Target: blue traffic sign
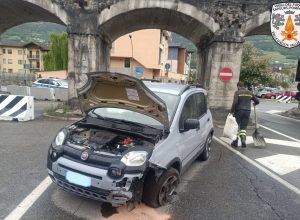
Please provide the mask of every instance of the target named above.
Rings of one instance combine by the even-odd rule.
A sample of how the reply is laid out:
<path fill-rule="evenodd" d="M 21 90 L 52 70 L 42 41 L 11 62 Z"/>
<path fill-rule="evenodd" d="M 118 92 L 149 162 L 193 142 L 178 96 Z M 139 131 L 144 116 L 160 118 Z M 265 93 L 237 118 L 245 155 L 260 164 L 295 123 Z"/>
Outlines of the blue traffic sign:
<path fill-rule="evenodd" d="M 135 69 L 135 73 L 138 74 L 138 75 L 143 73 L 144 72 L 144 68 L 142 67 L 136 67 Z"/>

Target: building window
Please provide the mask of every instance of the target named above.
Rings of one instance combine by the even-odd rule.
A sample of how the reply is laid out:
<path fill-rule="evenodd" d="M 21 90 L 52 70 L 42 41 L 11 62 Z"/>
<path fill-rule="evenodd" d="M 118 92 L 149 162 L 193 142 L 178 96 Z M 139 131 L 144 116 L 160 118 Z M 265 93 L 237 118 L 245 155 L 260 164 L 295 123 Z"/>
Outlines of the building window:
<path fill-rule="evenodd" d="M 8 54 L 12 54 L 12 49 L 9 49 L 7 50 Z"/>
<path fill-rule="evenodd" d="M 8 73 L 13 73 L 13 69 L 8 69 Z"/>
<path fill-rule="evenodd" d="M 6 52 L 6 49 L 2 49 L 3 54 L 7 53 Z"/>
<path fill-rule="evenodd" d="M 37 66 L 35 67 L 40 68 L 40 62 L 38 60 L 36 64 Z"/>
<path fill-rule="evenodd" d="M 23 64 L 22 60 L 18 60 L 18 64 L 21 65 Z"/>
<path fill-rule="evenodd" d="M 159 52 L 159 59 L 158 63 L 159 65 L 162 64 L 162 53 L 163 51 L 160 47 Z"/>
<path fill-rule="evenodd" d="M 124 67 L 126 68 L 130 68 L 130 58 L 125 58 L 124 61 Z"/>
<path fill-rule="evenodd" d="M 23 51 L 22 50 L 18 50 L 18 55 L 23 55 Z"/>
<path fill-rule="evenodd" d="M 13 64 L 13 60 L 12 59 L 8 59 L 8 64 Z"/>
<path fill-rule="evenodd" d="M 6 59 L 4 57 L 3 62 L 3 64 L 6 64 Z"/>

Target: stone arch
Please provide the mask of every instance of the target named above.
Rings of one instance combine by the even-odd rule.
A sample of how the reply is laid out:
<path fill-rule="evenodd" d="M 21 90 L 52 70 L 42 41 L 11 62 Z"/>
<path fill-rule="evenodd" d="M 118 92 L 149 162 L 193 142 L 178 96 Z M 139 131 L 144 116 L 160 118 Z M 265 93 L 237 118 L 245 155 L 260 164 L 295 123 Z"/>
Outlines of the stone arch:
<path fill-rule="evenodd" d="M 152 1 L 144 0 L 123 0 L 125 1 L 120 1 L 103 10 L 98 17 L 98 22 L 100 33 L 107 37 L 110 42 L 127 33 L 142 29 L 154 28 L 172 31 L 180 34 L 190 40 L 195 44 L 199 43 L 201 37 L 207 35 L 211 35 L 220 29 L 219 24 L 215 22 L 213 18 L 196 7 L 181 1 L 168 0 L 162 1 L 156 0 Z"/>
<path fill-rule="evenodd" d="M 0 21 L 5 21 L 0 23 L 0 33 L 2 33 L 6 30 L 12 27 L 25 23 L 30 22 L 34 22 L 43 21 L 61 24 L 66 26 L 68 23 L 68 17 L 66 11 L 58 4 L 51 0 L 0 0 Z"/>
<path fill-rule="evenodd" d="M 254 16 L 249 20 L 245 22 L 241 29 L 242 34 L 243 36 L 258 35 L 270 35 L 270 18 L 271 14 L 270 10 L 269 10 Z"/>

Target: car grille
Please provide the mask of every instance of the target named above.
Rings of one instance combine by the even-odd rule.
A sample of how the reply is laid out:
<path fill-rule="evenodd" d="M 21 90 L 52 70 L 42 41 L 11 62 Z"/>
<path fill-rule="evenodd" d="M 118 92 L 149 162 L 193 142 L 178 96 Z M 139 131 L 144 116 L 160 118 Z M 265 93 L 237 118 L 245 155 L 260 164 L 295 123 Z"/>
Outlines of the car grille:
<path fill-rule="evenodd" d="M 101 193 L 102 194 L 96 192 L 90 191 L 89 190 L 78 187 L 72 184 L 67 183 L 60 180 L 57 180 L 56 182 L 58 186 L 62 188 L 63 190 L 74 193 L 78 195 L 78 194 L 87 198 L 104 201 L 108 199 L 105 198 L 109 195 L 109 192 L 105 192 Z"/>

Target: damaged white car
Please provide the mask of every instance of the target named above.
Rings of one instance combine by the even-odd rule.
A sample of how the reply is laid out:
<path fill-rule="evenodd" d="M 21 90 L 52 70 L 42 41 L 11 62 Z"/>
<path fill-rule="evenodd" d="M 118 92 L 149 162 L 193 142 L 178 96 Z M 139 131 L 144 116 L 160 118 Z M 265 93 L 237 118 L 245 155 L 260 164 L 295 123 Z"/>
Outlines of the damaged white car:
<path fill-rule="evenodd" d="M 212 117 L 207 105 L 205 90 L 187 85 L 156 83 L 145 83 L 133 77 L 121 74 L 120 73 L 88 73 L 88 81 L 84 87 L 78 90 L 78 95 L 82 110 L 86 114 L 83 119 L 61 130 L 51 144 L 48 153 L 47 167 L 49 175 L 56 184 L 65 190 L 85 197 L 110 203 L 115 206 L 122 205 L 127 203 L 144 201 L 148 206 L 155 207 L 165 205 L 170 199 L 180 181 L 180 176 L 196 158 L 207 160 L 209 156 L 213 133 Z"/>

